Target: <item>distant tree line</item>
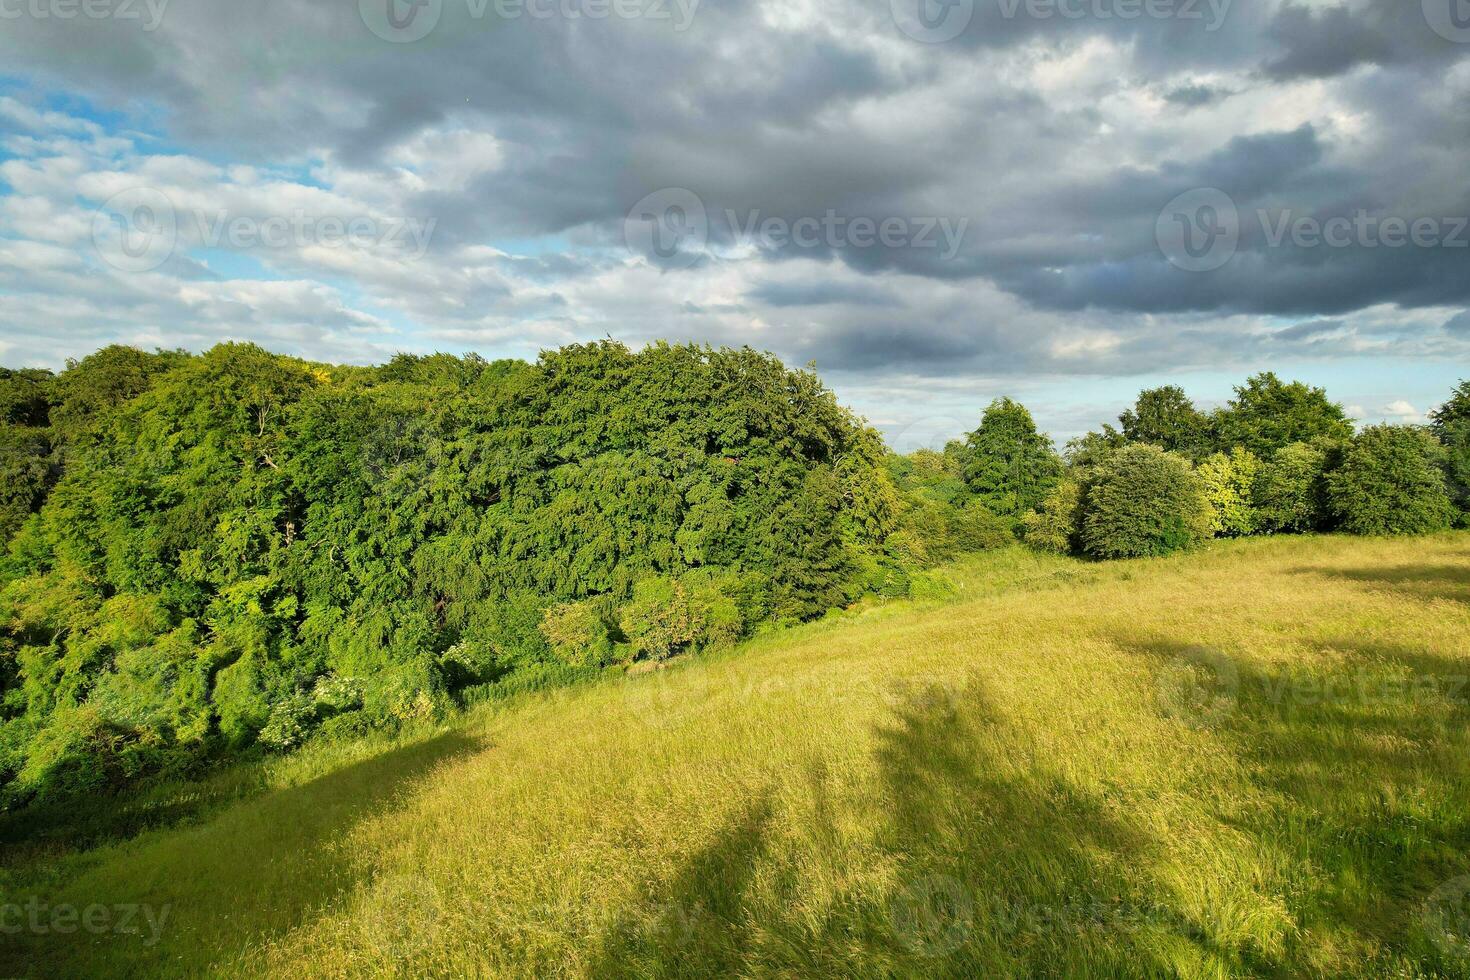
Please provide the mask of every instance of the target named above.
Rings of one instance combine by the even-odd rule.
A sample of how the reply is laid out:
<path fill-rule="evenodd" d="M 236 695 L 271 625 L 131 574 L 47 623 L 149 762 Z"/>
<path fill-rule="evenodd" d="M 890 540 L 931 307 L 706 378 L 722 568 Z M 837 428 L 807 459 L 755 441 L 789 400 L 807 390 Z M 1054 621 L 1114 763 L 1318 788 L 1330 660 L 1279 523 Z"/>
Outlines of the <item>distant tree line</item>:
<path fill-rule="evenodd" d="M 1463 381 L 1427 426 L 1377 425 L 1359 431 L 1323 390 L 1298 382 L 1286 383 L 1270 372 L 1250 377 L 1226 406 L 1208 414 L 1199 411 L 1180 388 L 1169 386 L 1144 391 L 1120 419 L 1121 430 L 1110 425 L 1072 441 L 1062 456 L 1048 455 L 1029 437 L 1013 442 L 1012 456 L 1032 459 L 1015 485 L 1045 498 L 1022 519 L 1024 540 L 1041 549 L 1109 558 L 1164 555 L 1214 537 L 1330 531 L 1371 535 L 1421 534 L 1466 524 L 1470 501 L 1470 384 Z M 1001 400 L 986 413 L 1007 418 L 1007 427 L 1024 426 L 1031 420 L 1012 404 Z M 993 454 L 972 437 L 960 452 Z M 993 460 L 970 470 L 996 470 Z"/>
<path fill-rule="evenodd" d="M 1120 421 L 1056 451 L 1021 404 L 1002 398 L 989 407 L 975 432 L 942 451 L 895 455 L 815 377 L 755 351 L 658 344 L 636 352 L 610 341 L 545 353 L 535 364 L 443 355 L 398 357 L 379 367 L 334 366 L 274 355 L 252 345 L 224 344 L 203 354 L 108 347 L 59 371 L 0 371 L 0 808 L 189 773 L 214 760 L 432 720 L 459 703 L 730 644 L 759 630 L 816 617 L 869 596 L 905 596 L 916 572 L 959 555 L 1016 543 L 1104 558 L 1168 553 L 1213 536 L 1339 529 L 1356 533 L 1415 533 L 1463 522 L 1470 479 L 1470 386 L 1462 385 L 1427 428 L 1354 428 L 1320 390 L 1258 375 L 1220 412 L 1201 414 L 1176 387 L 1144 392 Z"/>

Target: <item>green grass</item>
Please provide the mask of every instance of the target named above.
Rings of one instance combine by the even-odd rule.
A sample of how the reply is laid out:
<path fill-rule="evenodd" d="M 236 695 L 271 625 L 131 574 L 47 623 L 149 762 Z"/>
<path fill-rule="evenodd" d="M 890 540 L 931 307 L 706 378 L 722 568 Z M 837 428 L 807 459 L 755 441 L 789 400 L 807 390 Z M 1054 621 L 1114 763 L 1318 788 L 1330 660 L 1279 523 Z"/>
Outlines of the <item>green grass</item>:
<path fill-rule="evenodd" d="M 1470 832 L 1470 535 L 1409 540 L 1254 539 L 1168 560 L 1092 565 L 1013 552 L 965 562 L 920 582 L 921 599 L 870 606 L 660 672 L 483 706 L 455 727 L 397 743 L 325 747 L 215 782 L 218 802 L 188 823 L 87 850 L 40 847 L 7 861 L 5 902 L 107 907 L 110 927 L 95 934 L 29 930 L 0 938 L 0 975 L 166 974 L 636 976 L 1469 976 Z M 168 910 L 156 938 L 115 932 L 119 906 Z"/>

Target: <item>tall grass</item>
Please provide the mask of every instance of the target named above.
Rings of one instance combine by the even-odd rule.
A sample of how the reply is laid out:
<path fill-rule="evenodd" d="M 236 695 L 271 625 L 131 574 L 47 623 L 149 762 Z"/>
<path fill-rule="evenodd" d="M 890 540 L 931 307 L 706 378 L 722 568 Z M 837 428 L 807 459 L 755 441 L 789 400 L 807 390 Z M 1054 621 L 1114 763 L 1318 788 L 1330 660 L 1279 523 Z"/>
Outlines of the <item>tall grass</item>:
<path fill-rule="evenodd" d="M 316 765 L 202 821 L 77 854 L 35 855 L 9 869 L 7 901 L 42 908 L 143 905 L 169 911 L 158 933 L 74 932 L 29 928 L 1 938 L 0 973 L 54 975 L 174 974 L 632 976 L 1466 976 L 1470 938 L 1462 919 L 1470 856 L 1470 536 L 1399 541 L 1324 538 L 1247 540 L 1172 559 L 1095 566 L 1012 553 L 966 562 L 927 584 L 924 600 L 867 608 L 650 675 L 527 696 L 510 707 L 484 706 L 454 730 Z"/>

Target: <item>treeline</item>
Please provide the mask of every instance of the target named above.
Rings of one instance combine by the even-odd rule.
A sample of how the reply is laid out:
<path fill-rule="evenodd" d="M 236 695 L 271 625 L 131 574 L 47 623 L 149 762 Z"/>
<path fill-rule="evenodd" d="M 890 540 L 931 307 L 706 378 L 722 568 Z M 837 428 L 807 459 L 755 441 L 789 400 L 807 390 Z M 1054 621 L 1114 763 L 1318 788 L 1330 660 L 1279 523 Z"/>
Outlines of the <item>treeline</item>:
<path fill-rule="evenodd" d="M 765 628 L 817 617 L 870 595 L 904 596 L 914 572 L 957 555 L 1015 543 L 1106 557 L 1163 553 L 1215 535 L 1339 529 L 1365 533 L 1418 532 L 1446 526 L 1465 508 L 1470 387 L 1463 385 L 1429 429 L 1354 429 L 1320 390 L 1254 377 L 1221 413 L 1201 415 L 1176 388 L 1146 392 L 1120 422 L 1056 452 L 1020 404 L 996 401 L 970 436 L 940 452 L 895 456 L 810 373 L 754 351 L 656 345 L 635 353 L 612 341 L 546 353 L 535 363 L 405 354 L 378 368 L 317 364 L 231 343 L 202 354 L 109 347 L 58 372 L 0 370 L 0 808 L 191 773 L 214 759 L 427 721 L 466 701 L 725 645 Z"/>
<path fill-rule="evenodd" d="M 1263 373 L 1248 380 L 1225 407 L 1205 415 L 1174 385 L 1144 391 L 1119 421 L 1071 442 L 1060 457 L 1043 440 L 1026 442 L 1030 450 L 1013 450 L 1009 471 L 979 445 L 991 425 L 1028 435 L 1034 429 L 1024 408 L 1004 401 L 992 405 L 975 436 L 954 451 L 960 456 L 978 451 L 997 476 L 986 476 L 984 485 L 1039 501 L 1022 519 L 1024 540 L 1041 549 L 1107 559 L 1167 554 L 1214 537 L 1330 531 L 1369 535 L 1430 533 L 1466 523 L 1470 505 L 1470 383 L 1463 382 L 1425 426 L 1377 425 L 1355 432 L 1354 425 L 1322 389 Z"/>
<path fill-rule="evenodd" d="M 311 364 L 246 345 L 222 345 L 200 356 L 109 347 L 57 374 L 20 370 L 0 377 L 6 494 L 0 519 L 8 543 L 0 575 L 0 774 L 7 804 L 111 787 L 145 775 L 186 773 L 203 761 L 257 746 L 284 751 L 310 737 L 349 734 L 430 718 L 468 697 L 730 642 L 763 626 L 812 618 L 874 590 L 900 591 L 912 561 L 884 546 L 903 511 L 878 435 L 841 407 L 815 376 L 756 352 L 657 345 L 639 352 L 609 342 L 548 352 L 535 364 L 407 355 L 375 368 Z"/>

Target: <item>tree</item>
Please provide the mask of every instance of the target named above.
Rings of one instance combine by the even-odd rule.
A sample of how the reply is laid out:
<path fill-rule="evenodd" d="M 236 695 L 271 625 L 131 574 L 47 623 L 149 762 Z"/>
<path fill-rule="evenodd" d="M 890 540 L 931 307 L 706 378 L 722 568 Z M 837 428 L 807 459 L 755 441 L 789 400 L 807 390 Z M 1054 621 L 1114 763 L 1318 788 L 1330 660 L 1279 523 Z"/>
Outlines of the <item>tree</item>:
<path fill-rule="evenodd" d="M 1172 385 L 1141 391 L 1133 408 L 1125 411 L 1119 418 L 1127 441 L 1147 443 L 1197 459 L 1205 453 L 1210 442 L 1209 419 L 1196 408 L 1181 388 Z"/>
<path fill-rule="evenodd" d="M 985 412 L 979 428 L 968 436 L 965 479 L 987 509 L 996 515 L 1016 519 L 1036 507 L 1060 478 L 1064 467 L 1049 439 L 1038 431 L 1030 412 L 1022 405 L 1008 398 L 994 400 Z"/>
<path fill-rule="evenodd" d="M 1262 463 L 1253 453 L 1240 447 L 1235 447 L 1229 454 L 1215 453 L 1199 465 L 1198 472 L 1210 510 L 1212 531 L 1215 535 L 1228 537 L 1247 536 L 1256 530 L 1257 518 L 1253 505 L 1254 486 Z"/>
<path fill-rule="evenodd" d="M 1470 381 L 1461 381 L 1448 401 L 1430 415 L 1432 430 L 1445 449 L 1442 464 L 1451 496 L 1463 515 L 1462 520 L 1470 520 Z"/>
<path fill-rule="evenodd" d="M 1440 467 L 1443 449 L 1427 430 L 1405 426 L 1379 425 L 1363 430 L 1345 452 L 1341 465 L 1327 476 L 1329 503 L 1343 530 L 1357 534 L 1380 535 L 1428 533 L 1448 528 L 1453 521 L 1454 512 Z"/>
<path fill-rule="evenodd" d="M 1324 476 L 1328 455 L 1322 446 L 1309 443 L 1293 443 L 1277 451 L 1261 468 L 1254 487 L 1254 503 L 1258 530 L 1265 533 L 1302 533 L 1320 529 L 1325 525 L 1327 517 Z"/>
<path fill-rule="evenodd" d="M 443 355 L 399 357 L 381 368 L 318 365 L 243 344 L 223 344 L 199 356 L 109 348 L 42 382 L 11 385 L 11 428 L 27 438 L 0 442 L 6 493 L 0 495 L 0 526 L 25 517 L 0 565 L 0 805 L 94 788 L 261 743 L 284 751 L 323 730 L 361 731 L 429 720 L 467 688 L 711 648 L 766 622 L 814 618 L 871 588 L 903 508 L 880 438 L 838 403 L 817 377 L 755 351 L 655 344 L 635 352 L 611 341 L 545 352 L 535 364 Z M 967 549 L 994 538 L 994 520 L 965 493 L 945 514 L 943 547 Z M 34 515 L 38 452 L 32 432 L 65 431 L 66 467 Z M 328 677 L 352 679 L 352 705 L 326 712 L 309 695 Z M 40 422 L 46 411 L 51 430 L 12 424 L 17 419 Z"/>
<path fill-rule="evenodd" d="M 1435 434 L 1442 437 L 1448 428 L 1460 423 L 1470 423 L 1470 380 L 1461 380 L 1446 403 L 1430 413 L 1430 427 Z"/>
<path fill-rule="evenodd" d="M 1080 479 L 1070 476 L 1061 480 L 1052 490 L 1038 508 L 1024 516 L 1024 539 L 1027 544 L 1039 550 L 1060 554 L 1069 554 L 1077 550 L 1080 544 L 1079 537 L 1083 516 L 1084 488 Z"/>
<path fill-rule="evenodd" d="M 1081 539 L 1084 551 L 1095 558 L 1126 558 L 1164 555 L 1198 544 L 1210 536 L 1210 514 L 1199 479 L 1186 460 L 1149 444 L 1136 444 L 1123 449 L 1095 471 L 1084 493 Z"/>
<path fill-rule="evenodd" d="M 1064 455 L 1067 465 L 1073 468 L 1083 468 L 1099 465 L 1114 453 L 1128 444 L 1128 439 L 1112 425 L 1104 423 L 1099 431 L 1091 431 L 1068 442 L 1065 448 Z"/>
<path fill-rule="evenodd" d="M 1353 427 L 1340 405 L 1329 401 L 1324 390 L 1298 382 L 1284 383 L 1271 371 L 1252 376 L 1244 385 L 1235 388 L 1236 396 L 1225 409 L 1216 413 L 1213 420 L 1218 444 L 1223 448 L 1241 446 L 1261 458 L 1268 458 L 1285 445 L 1317 439 L 1347 439 L 1352 437 Z"/>

